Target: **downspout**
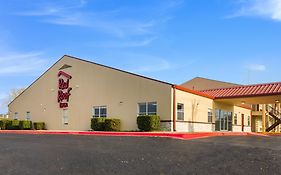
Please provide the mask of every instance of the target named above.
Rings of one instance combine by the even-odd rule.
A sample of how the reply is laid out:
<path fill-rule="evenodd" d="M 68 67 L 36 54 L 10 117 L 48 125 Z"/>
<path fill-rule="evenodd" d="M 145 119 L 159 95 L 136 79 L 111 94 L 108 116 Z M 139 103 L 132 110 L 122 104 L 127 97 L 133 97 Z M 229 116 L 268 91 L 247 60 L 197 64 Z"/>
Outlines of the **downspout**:
<path fill-rule="evenodd" d="M 176 131 L 176 86 L 174 85 L 172 86 L 173 90 L 173 131 Z"/>

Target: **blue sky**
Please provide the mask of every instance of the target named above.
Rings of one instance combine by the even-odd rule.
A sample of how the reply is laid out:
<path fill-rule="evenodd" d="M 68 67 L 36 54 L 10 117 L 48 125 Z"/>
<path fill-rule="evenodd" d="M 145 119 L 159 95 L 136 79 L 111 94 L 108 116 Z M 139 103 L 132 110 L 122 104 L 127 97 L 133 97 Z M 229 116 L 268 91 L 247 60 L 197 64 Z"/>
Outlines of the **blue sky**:
<path fill-rule="evenodd" d="M 132 0 L 11 0 L 7 1 L 0 1 L 0 61 L 1 65 L 0 74 L 0 104 L 11 88 L 25 87 L 29 85 L 60 57 L 67 54 L 97 62 L 172 83 L 178 84 L 197 76 L 243 84 L 280 81 L 281 49 L 281 0 Z M 0 113 L 5 112 L 6 108 L 1 106 Z"/>

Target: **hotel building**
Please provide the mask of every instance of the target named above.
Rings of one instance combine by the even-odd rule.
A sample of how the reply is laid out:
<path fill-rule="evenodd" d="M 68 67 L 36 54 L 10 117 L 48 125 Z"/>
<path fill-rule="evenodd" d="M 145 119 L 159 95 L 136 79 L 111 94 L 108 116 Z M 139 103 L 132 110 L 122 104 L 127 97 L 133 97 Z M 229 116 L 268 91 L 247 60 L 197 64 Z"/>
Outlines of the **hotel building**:
<path fill-rule="evenodd" d="M 274 83 L 254 85 L 240 85 L 212 80 L 201 78 L 196 78 L 181 85 L 177 85 L 161 81 L 77 58 L 71 56 L 65 55 L 52 66 L 47 71 L 31 84 L 28 88 L 9 104 L 9 114 L 10 118 L 23 120 L 31 120 L 34 122 L 45 122 L 47 129 L 54 130 L 90 130 L 90 121 L 92 117 L 100 117 L 117 118 L 121 120 L 121 130 L 126 131 L 138 130 L 136 120 L 138 115 L 159 115 L 161 120 L 161 130 L 166 131 L 189 132 L 202 132 L 225 131 L 241 132 L 262 131 L 280 131 L 280 125 L 281 121 L 279 116 L 281 93 L 281 83 Z"/>

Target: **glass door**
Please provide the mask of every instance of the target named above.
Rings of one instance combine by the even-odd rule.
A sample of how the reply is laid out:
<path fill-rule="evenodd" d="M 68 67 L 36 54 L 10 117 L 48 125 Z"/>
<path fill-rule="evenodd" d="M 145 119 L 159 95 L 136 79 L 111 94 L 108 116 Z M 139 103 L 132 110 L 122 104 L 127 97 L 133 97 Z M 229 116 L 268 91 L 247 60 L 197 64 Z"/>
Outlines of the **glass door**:
<path fill-rule="evenodd" d="M 232 131 L 232 112 L 229 112 L 221 110 L 216 110 L 216 114 L 215 129 L 217 131 Z"/>
<path fill-rule="evenodd" d="M 220 127 L 221 125 L 220 130 L 221 131 L 227 131 L 228 129 L 228 112 L 222 111 L 221 114 Z"/>

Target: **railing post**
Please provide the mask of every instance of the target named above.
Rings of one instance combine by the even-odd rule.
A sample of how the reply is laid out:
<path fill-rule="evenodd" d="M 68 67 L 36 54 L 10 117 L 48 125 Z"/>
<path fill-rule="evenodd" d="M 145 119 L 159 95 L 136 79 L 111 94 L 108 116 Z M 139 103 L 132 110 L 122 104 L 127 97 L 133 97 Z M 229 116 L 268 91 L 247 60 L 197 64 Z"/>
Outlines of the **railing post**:
<path fill-rule="evenodd" d="M 266 132 L 266 106 L 267 105 L 263 104 L 262 111 L 262 132 Z"/>

